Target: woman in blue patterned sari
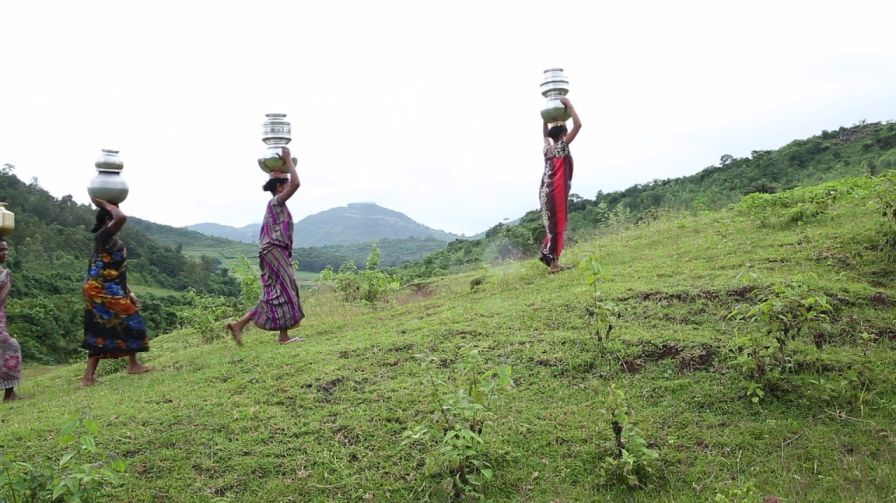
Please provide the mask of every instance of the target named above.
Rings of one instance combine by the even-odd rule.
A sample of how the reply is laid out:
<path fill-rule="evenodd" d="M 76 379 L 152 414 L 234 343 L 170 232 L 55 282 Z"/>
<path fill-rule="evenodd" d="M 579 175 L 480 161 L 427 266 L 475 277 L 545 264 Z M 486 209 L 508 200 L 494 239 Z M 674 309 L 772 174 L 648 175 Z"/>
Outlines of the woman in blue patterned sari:
<path fill-rule="evenodd" d="M 144 321 L 139 312 L 139 302 L 128 287 L 126 278 L 127 250 L 117 235 L 127 218 L 116 205 L 94 198 L 93 203 L 98 206 L 96 222 L 91 232 L 95 234 L 94 250 L 83 285 L 85 303 L 83 348 L 88 351 L 88 360 L 81 386 L 89 386 L 98 383 L 95 374 L 100 359 L 128 357 L 128 373 L 137 374 L 144 373 L 152 369 L 139 363 L 135 357 L 138 352 L 148 351 L 148 338 Z"/>

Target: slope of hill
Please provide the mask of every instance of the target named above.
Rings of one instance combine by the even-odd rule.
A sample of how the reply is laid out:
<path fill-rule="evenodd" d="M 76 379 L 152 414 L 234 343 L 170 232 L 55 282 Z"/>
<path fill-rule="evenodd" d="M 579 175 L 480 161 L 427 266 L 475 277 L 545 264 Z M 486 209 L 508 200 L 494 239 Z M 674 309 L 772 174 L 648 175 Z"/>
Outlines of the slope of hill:
<path fill-rule="evenodd" d="M 105 384 L 88 390 L 76 387 L 81 365 L 61 368 L 27 380 L 20 390 L 28 399 L 0 407 L 0 438 L 9 457 L 51 470 L 66 451 L 52 441 L 69 421 L 87 412 L 102 427 L 93 437 L 101 453 L 114 452 L 128 463 L 122 486 L 104 492 L 106 501 L 200 500 L 212 497 L 238 501 L 452 501 L 452 432 L 481 432 L 482 443 L 472 442 L 462 473 L 480 476 L 474 489 L 493 501 L 763 501 L 884 501 L 896 492 L 896 430 L 892 303 L 896 296 L 896 267 L 889 242 L 895 227 L 881 218 L 871 179 L 858 178 L 818 188 L 753 199 L 736 209 L 668 216 L 571 247 L 566 258 L 583 266 L 551 277 L 535 260 L 429 282 L 376 309 L 344 304 L 322 290 L 306 291 L 305 343 L 280 347 L 267 332 L 249 331 L 243 348 L 189 329 L 156 339 L 148 358 L 157 371 L 133 377 L 103 363 Z M 516 386 L 499 391 L 482 412 L 463 400 L 472 383 L 490 381 L 486 370 L 509 364 Z M 760 314 L 767 308 L 801 325 L 779 344 L 780 326 Z M 97 461 L 81 450 L 77 463 Z M 756 308 L 755 321 L 743 315 Z"/>
<path fill-rule="evenodd" d="M 462 237 L 446 232 L 430 228 L 413 220 L 402 213 L 382 207 L 373 203 L 352 203 L 346 206 L 333 208 L 306 217 L 295 223 L 295 247 L 313 247 L 367 243 L 383 239 L 422 238 L 435 238 L 446 242 Z M 257 242 L 258 224 L 237 228 L 215 224 L 204 223 L 188 226 L 187 228 L 211 235 L 249 242 Z"/>
<path fill-rule="evenodd" d="M 796 140 L 776 151 L 756 150 L 747 158 L 735 158 L 729 155 L 722 155 L 719 165 L 708 167 L 694 175 L 634 185 L 626 190 L 607 193 L 599 192 L 593 200 L 571 194 L 569 205 L 568 239 L 573 241 L 593 236 L 602 227 L 652 219 L 665 211 L 720 208 L 738 201 L 745 193 L 773 193 L 790 188 L 815 184 L 848 176 L 879 173 L 896 167 L 896 122 L 882 123 L 862 123 L 832 131 L 824 131 L 819 135 L 803 140 Z M 542 217 L 537 209 L 524 214 L 517 225 L 499 224 L 487 231 L 484 239 L 458 241 L 418 262 L 404 265 L 399 272 L 405 278 L 428 277 L 503 258 L 534 256 L 544 236 Z"/>

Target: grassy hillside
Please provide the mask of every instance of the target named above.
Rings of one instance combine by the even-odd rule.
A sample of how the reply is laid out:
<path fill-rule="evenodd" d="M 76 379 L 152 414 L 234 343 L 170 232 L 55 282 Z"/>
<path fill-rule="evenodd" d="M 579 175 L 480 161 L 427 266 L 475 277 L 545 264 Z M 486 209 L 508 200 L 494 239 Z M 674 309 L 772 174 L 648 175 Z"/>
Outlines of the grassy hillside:
<path fill-rule="evenodd" d="M 708 167 L 690 176 L 652 181 L 609 193 L 600 191 L 591 199 L 574 194 L 570 194 L 568 237 L 572 240 L 586 240 L 601 232 L 604 228 L 632 222 L 650 220 L 666 212 L 696 209 L 718 209 L 736 202 L 744 195 L 754 193 L 774 193 L 797 187 L 808 186 L 845 177 L 866 174 L 874 175 L 896 167 L 896 123 L 863 123 L 841 128 L 804 139 L 796 140 L 776 150 L 756 150 L 744 159 L 722 154 L 719 164 Z M 397 272 L 405 278 L 418 278 L 459 271 L 501 258 L 534 256 L 544 236 L 544 229 L 541 214 L 535 209 L 524 215 L 516 225 L 499 224 L 486 232 L 485 238 L 451 242 L 444 250 L 432 254 L 417 263 L 404 264 Z M 577 192 L 575 178 L 572 190 Z"/>
<path fill-rule="evenodd" d="M 874 195 L 879 182 L 858 177 L 825 186 L 750 198 L 735 209 L 668 216 L 575 245 L 563 259 L 581 267 L 552 276 L 533 260 L 422 283 L 375 308 L 343 304 L 321 287 L 303 291 L 308 317 L 299 331 L 307 341 L 279 347 L 271 334 L 250 330 L 245 347 L 236 347 L 220 332 L 184 330 L 155 339 L 147 359 L 157 370 L 145 376 L 130 376 L 104 361 L 104 383 L 91 389 L 78 389 L 79 364 L 30 378 L 20 389 L 27 399 L 0 407 L 0 444 L 12 458 L 46 466 L 61 457 L 60 432 L 71 418 L 89 414 L 99 425 L 95 443 L 127 461 L 122 486 L 104 491 L 110 501 L 450 501 L 449 444 L 442 444 L 440 426 L 458 415 L 475 418 L 467 432 L 481 427 L 482 445 L 474 441 L 471 456 L 493 475 L 479 489 L 493 501 L 760 501 L 767 495 L 786 501 L 884 501 L 896 493 L 896 387 L 893 381 L 896 271 L 892 246 L 893 225 L 882 217 Z M 502 364 L 512 367 L 513 388 L 498 387 L 483 411 L 465 402 L 472 377 Z M 763 311 L 793 321 L 783 354 L 778 353 L 776 316 L 762 318 Z M 612 421 L 622 424 L 627 456 L 617 458 Z M 624 474 L 638 475 L 638 488 Z"/>

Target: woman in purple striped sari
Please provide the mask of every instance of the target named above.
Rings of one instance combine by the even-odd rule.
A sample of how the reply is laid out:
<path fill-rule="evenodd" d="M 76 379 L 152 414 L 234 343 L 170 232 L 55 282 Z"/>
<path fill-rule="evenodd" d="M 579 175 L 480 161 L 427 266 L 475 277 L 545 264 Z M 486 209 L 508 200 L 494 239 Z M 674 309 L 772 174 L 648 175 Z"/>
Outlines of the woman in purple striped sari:
<path fill-rule="evenodd" d="M 279 331 L 279 343 L 284 344 L 301 341 L 299 337 L 290 338 L 287 330 L 297 327 L 305 316 L 302 307 L 297 283 L 292 269 L 293 225 L 292 217 L 285 203 L 299 189 L 300 183 L 289 149 L 284 146 L 281 155 L 288 169 L 288 174 L 274 171 L 263 189 L 273 195 L 272 199 L 268 202 L 259 238 L 259 263 L 261 271 L 262 293 L 258 304 L 238 320 L 226 325 L 237 344 L 242 344 L 242 330 L 251 320 L 260 328 L 271 331 Z"/>

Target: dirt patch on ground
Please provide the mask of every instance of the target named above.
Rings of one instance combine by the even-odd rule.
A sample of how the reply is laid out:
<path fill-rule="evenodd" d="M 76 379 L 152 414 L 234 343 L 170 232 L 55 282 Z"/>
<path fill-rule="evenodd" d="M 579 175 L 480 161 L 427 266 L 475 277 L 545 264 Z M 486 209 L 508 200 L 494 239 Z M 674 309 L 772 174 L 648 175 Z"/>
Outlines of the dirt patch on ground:
<path fill-rule="evenodd" d="M 628 374 L 636 374 L 640 372 L 647 363 L 659 361 L 677 356 L 682 352 L 682 348 L 674 343 L 665 343 L 659 346 L 647 348 L 637 355 L 629 358 L 623 358 L 620 363 L 621 370 Z"/>
<path fill-rule="evenodd" d="M 671 292 L 658 290 L 654 291 L 643 291 L 616 298 L 615 300 L 620 301 L 636 300 L 653 302 L 662 304 L 691 303 L 699 301 L 717 301 L 725 299 L 731 299 L 742 300 L 750 297 L 757 287 L 747 285 L 736 289 L 721 291 L 712 290 L 682 291 Z"/>
<path fill-rule="evenodd" d="M 342 425 L 334 427 L 333 432 L 335 437 L 339 443 L 345 447 L 347 447 L 355 444 L 357 440 L 357 435 L 349 428 Z"/>
<path fill-rule="evenodd" d="M 563 366 L 565 362 L 562 356 L 555 356 L 553 357 L 540 357 L 535 360 L 535 365 L 543 367 L 558 367 Z"/>
<path fill-rule="evenodd" d="M 708 346 L 683 347 L 675 343 L 665 343 L 660 345 L 647 348 L 637 355 L 632 357 L 621 359 L 620 368 L 624 373 L 632 375 L 641 372 L 648 364 L 673 358 L 677 358 L 677 368 L 680 373 L 687 373 L 710 369 L 713 365 L 717 354 L 716 349 Z"/>
<path fill-rule="evenodd" d="M 716 356 L 716 352 L 713 348 L 702 346 L 701 347 L 691 348 L 681 353 L 678 360 L 678 369 L 680 373 L 687 373 L 710 369 L 713 365 Z"/>
<path fill-rule="evenodd" d="M 332 395 L 341 383 L 343 383 L 345 379 L 342 377 L 338 377 L 326 381 L 317 386 L 317 391 L 326 396 Z"/>
<path fill-rule="evenodd" d="M 432 285 L 428 283 L 411 283 L 401 290 L 396 297 L 396 302 L 401 305 L 405 305 L 427 299 L 433 297 L 436 293 L 436 288 Z"/>
<path fill-rule="evenodd" d="M 883 307 L 888 307 L 892 304 L 889 298 L 884 292 L 878 292 L 873 293 L 869 298 L 869 301 L 873 304 Z"/>

